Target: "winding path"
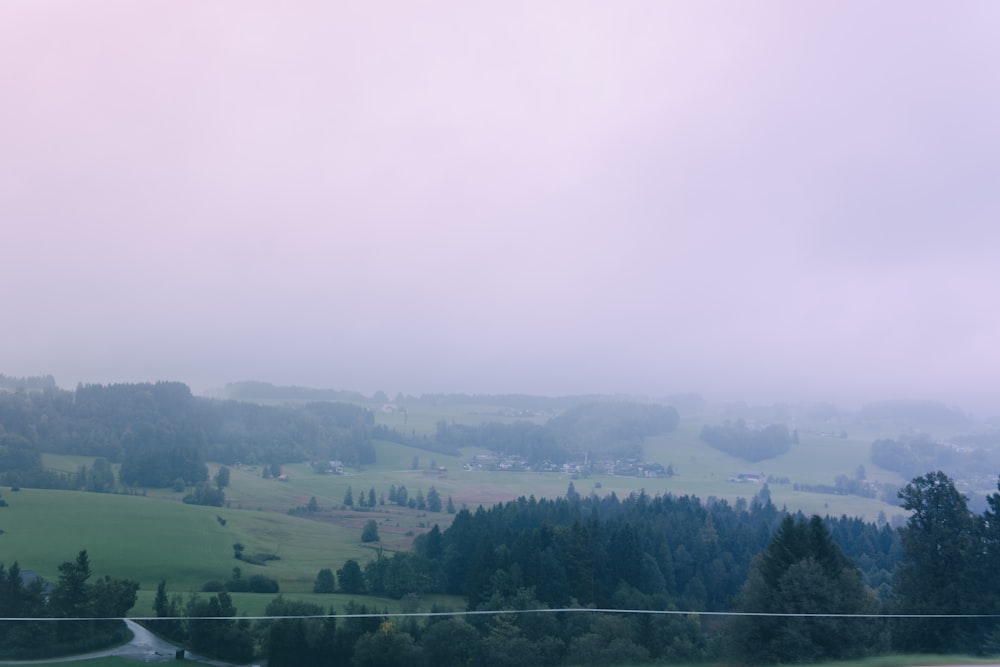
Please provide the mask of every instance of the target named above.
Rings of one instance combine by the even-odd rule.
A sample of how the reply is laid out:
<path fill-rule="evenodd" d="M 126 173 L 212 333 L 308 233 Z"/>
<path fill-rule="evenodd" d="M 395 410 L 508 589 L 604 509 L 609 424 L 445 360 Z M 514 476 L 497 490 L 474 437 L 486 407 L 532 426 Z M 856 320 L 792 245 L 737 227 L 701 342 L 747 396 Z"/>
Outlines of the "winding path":
<path fill-rule="evenodd" d="M 82 654 L 27 661 L 0 661 L 0 665 L 34 665 L 80 661 L 94 658 L 115 656 L 149 663 L 170 662 L 175 660 L 177 651 L 180 647 L 161 639 L 134 621 L 125 618 L 126 625 L 133 634 L 132 640 L 125 644 L 110 649 Z M 232 663 L 217 661 L 186 653 L 186 660 L 223 667 L 232 667 Z"/>

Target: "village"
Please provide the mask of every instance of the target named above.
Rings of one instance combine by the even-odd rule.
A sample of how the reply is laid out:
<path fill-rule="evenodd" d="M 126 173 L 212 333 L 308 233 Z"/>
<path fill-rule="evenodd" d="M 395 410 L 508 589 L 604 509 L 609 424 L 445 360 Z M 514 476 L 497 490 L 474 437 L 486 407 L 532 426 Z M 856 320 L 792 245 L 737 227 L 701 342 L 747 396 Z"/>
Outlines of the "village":
<path fill-rule="evenodd" d="M 515 472 L 554 472 L 567 474 L 575 478 L 586 477 L 592 474 L 599 474 L 634 477 L 657 478 L 670 477 L 674 475 L 672 465 L 665 466 L 655 462 L 644 462 L 637 458 L 596 460 L 592 461 L 587 457 L 582 460 L 560 463 L 545 461 L 535 464 L 518 455 L 488 454 L 478 454 L 473 456 L 462 466 L 466 470 L 502 471 Z"/>

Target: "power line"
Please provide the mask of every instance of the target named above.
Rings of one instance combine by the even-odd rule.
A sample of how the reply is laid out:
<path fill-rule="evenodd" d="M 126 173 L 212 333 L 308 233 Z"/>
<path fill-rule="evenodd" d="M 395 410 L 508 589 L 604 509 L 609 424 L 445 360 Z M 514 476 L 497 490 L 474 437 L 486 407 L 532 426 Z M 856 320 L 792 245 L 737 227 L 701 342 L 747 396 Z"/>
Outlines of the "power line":
<path fill-rule="evenodd" d="M 803 613 L 670 610 L 584 608 L 537 608 L 532 609 L 476 610 L 424 612 L 396 612 L 333 614 L 236 616 L 185 616 L 85 617 L 58 618 L 54 617 L 0 617 L 0 621 L 61 622 L 110 621 L 124 620 L 141 621 L 224 620 L 339 619 L 378 618 L 443 617 L 520 614 L 555 613 L 586 613 L 740 617 L 883 619 L 975 619 L 1000 618 L 1000 614 L 892 614 L 870 613 L 855 614 L 841 613 Z"/>

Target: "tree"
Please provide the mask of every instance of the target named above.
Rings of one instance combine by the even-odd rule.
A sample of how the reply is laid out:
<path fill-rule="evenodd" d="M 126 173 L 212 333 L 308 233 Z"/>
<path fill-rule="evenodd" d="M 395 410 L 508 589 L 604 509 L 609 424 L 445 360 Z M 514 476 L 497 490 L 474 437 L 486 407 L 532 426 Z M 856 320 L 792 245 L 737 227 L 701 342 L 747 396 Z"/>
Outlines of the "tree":
<path fill-rule="evenodd" d="M 221 466 L 217 472 L 214 479 L 217 486 L 220 490 L 228 486 L 230 482 L 230 472 L 229 468 L 225 466 Z"/>
<path fill-rule="evenodd" d="M 91 572 L 87 550 L 81 550 L 73 562 L 65 562 L 58 566 L 59 574 L 58 584 L 52 596 L 52 602 L 55 613 L 60 617 L 88 617 L 88 608 L 91 596 L 90 587 L 87 581 L 91 577 Z"/>
<path fill-rule="evenodd" d="M 362 542 L 369 543 L 379 541 L 378 528 L 377 523 L 373 518 L 367 521 L 362 532 L 361 538 Z"/>
<path fill-rule="evenodd" d="M 225 494 L 221 487 L 213 488 L 208 482 L 202 482 L 196 486 L 193 493 L 185 495 L 182 501 L 187 504 L 201 505 L 221 507 L 225 504 Z"/>
<path fill-rule="evenodd" d="M 188 602 L 186 612 L 189 619 L 201 619 L 188 621 L 188 631 L 191 647 L 194 651 L 222 658 L 243 664 L 250 661 L 253 656 L 253 640 L 248 621 L 234 621 L 226 619 L 237 616 L 237 611 L 229 594 L 223 591 L 205 600 L 194 596 Z M 205 620 L 216 618 L 220 620 Z"/>
<path fill-rule="evenodd" d="M 738 611 L 760 614 L 860 614 L 874 611 L 875 602 L 865 589 L 858 569 L 833 541 L 821 518 L 815 515 L 808 521 L 787 516 L 760 558 L 755 561 L 749 577 L 734 605 Z M 730 622 L 730 638 L 734 654 L 743 656 L 749 663 L 795 663 L 854 658 L 880 649 L 879 627 L 869 619 L 814 617 L 742 616 Z"/>
<path fill-rule="evenodd" d="M 313 588 L 314 593 L 321 593 L 325 594 L 334 592 L 335 588 L 334 573 L 328 568 L 323 568 L 318 573 Z"/>
<path fill-rule="evenodd" d="M 477 648 L 480 641 L 479 634 L 473 626 L 461 617 L 455 617 L 431 624 L 424 632 L 421 643 L 428 663 L 432 665 L 467 665 L 476 664 Z"/>
<path fill-rule="evenodd" d="M 344 498 L 343 504 L 348 507 L 352 507 L 354 504 L 352 489 L 350 485 L 347 488 Z"/>
<path fill-rule="evenodd" d="M 453 501 L 451 496 L 449 495 L 447 499 L 447 504 L 446 509 L 447 513 L 452 514 L 456 514 L 456 508 Z"/>
<path fill-rule="evenodd" d="M 298 618 L 280 619 L 269 623 L 264 638 L 264 654 L 270 667 L 322 667 L 333 664 L 348 664 L 349 658 L 336 638 L 336 623 L 334 618 L 303 618 L 325 614 L 322 607 L 307 602 L 286 600 L 279 596 L 267 605 L 266 614 L 270 616 L 293 616 Z"/>
<path fill-rule="evenodd" d="M 194 484 L 208 480 L 208 469 L 204 461 L 204 437 L 187 431 L 175 423 L 139 422 L 134 428 L 126 431 L 121 437 L 124 454 L 118 476 L 123 484 L 135 486 L 160 487 L 170 487 L 178 478 L 186 484 Z"/>
<path fill-rule="evenodd" d="M 361 594 L 365 592 L 364 577 L 361 568 L 357 561 L 353 559 L 349 559 L 344 564 L 336 573 L 340 589 L 343 593 L 352 594 Z"/>
<path fill-rule="evenodd" d="M 898 494 L 904 509 L 911 511 L 907 524 L 900 532 L 904 556 L 893 583 L 899 602 L 899 612 L 917 614 L 960 614 L 978 610 L 983 596 L 982 583 L 977 576 L 983 570 L 979 524 L 968 508 L 966 497 L 956 489 L 951 479 L 940 470 L 915 478 Z M 898 624 L 893 633 L 894 641 L 901 649 L 928 652 L 952 652 L 971 651 L 976 648 L 976 636 L 983 631 L 971 622 L 954 619 L 912 620 Z"/>
<path fill-rule="evenodd" d="M 37 579 L 30 585 L 25 586 L 19 564 L 15 561 L 7 571 L 0 562 L 0 617 L 40 617 L 47 616 L 45 597 L 41 580 Z M 0 623 L 0 654 L 4 657 L 17 657 L 16 653 L 20 650 L 50 645 L 55 642 L 55 624 L 48 622 L 34 623 L 25 621 L 16 623 Z"/>
<path fill-rule="evenodd" d="M 575 502 L 579 500 L 579 493 L 576 491 L 574 483 L 570 480 L 566 493 L 566 498 L 571 502 Z"/>
<path fill-rule="evenodd" d="M 183 639 L 183 627 L 179 621 L 172 618 L 179 615 L 179 604 L 177 599 L 172 600 L 168 599 L 165 581 L 161 580 L 158 585 L 153 607 L 157 618 L 166 618 L 171 620 L 161 620 L 153 622 L 152 628 L 160 635 L 177 640 Z"/>
<path fill-rule="evenodd" d="M 88 471 L 85 466 L 81 468 L 81 486 L 88 491 L 104 493 L 114 491 L 116 486 L 115 475 L 110 463 L 106 458 L 101 457 L 94 460 L 92 468 Z"/>
<path fill-rule="evenodd" d="M 416 646 L 413 637 L 408 633 L 398 629 L 389 621 L 384 621 L 377 632 L 370 632 L 363 635 L 357 640 L 354 647 L 353 664 L 359 667 L 394 667 L 400 665 L 410 665 L 419 663 L 421 655 L 420 648 Z"/>
<path fill-rule="evenodd" d="M 434 486 L 431 486 L 428 491 L 426 498 L 426 506 L 429 512 L 440 512 L 442 508 L 442 504 L 440 495 Z"/>
<path fill-rule="evenodd" d="M 97 618 L 117 618 L 124 617 L 135 604 L 140 584 L 134 580 L 114 578 L 106 575 L 102 579 L 98 579 L 92 586 L 92 592 L 91 613 Z"/>
<path fill-rule="evenodd" d="M 373 487 L 371 487 L 368 493 L 368 507 L 376 507 L 376 495 L 375 491 Z"/>
<path fill-rule="evenodd" d="M 310 513 L 314 513 L 319 511 L 318 503 L 315 496 L 311 496 L 311 497 L 307 506 L 307 511 Z"/>

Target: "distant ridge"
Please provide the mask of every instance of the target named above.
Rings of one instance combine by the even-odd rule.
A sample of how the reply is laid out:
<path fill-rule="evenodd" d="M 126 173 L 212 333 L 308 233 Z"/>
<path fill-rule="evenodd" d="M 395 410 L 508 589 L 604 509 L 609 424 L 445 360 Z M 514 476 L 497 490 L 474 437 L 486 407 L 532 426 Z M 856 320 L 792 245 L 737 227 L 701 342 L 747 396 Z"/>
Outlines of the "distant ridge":
<path fill-rule="evenodd" d="M 40 391 L 56 388 L 56 382 L 52 375 L 21 377 L 7 376 L 0 372 L 0 389 L 11 391 L 23 390 L 34 391 Z"/>

